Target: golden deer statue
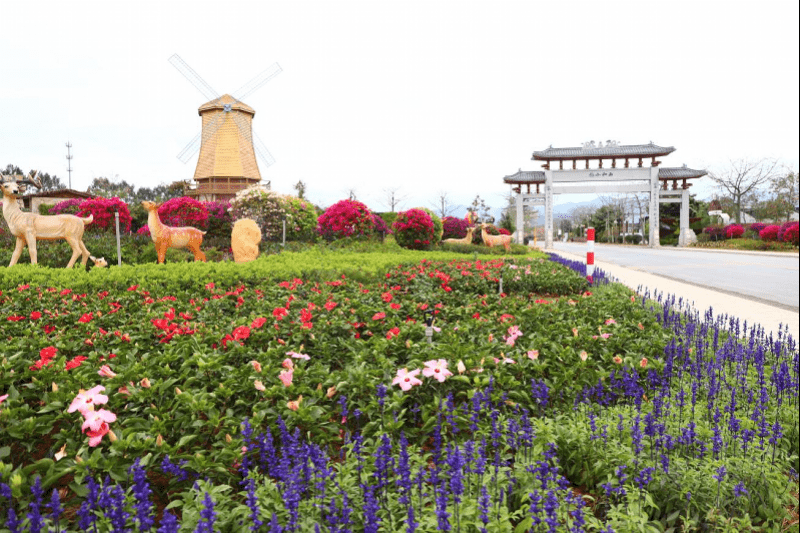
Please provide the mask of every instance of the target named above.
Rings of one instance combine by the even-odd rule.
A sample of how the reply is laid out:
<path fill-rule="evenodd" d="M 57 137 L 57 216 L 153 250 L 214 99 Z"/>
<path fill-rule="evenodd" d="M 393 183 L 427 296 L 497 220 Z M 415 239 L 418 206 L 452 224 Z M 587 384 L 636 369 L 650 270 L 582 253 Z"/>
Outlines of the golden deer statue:
<path fill-rule="evenodd" d="M 489 225 L 484 223 L 485 224 L 481 224 L 482 231 L 481 236 L 484 244 L 488 247 L 503 246 L 507 252 L 510 251 L 511 235 L 491 235 L 487 233 L 486 228 Z"/>
<path fill-rule="evenodd" d="M 460 244 L 467 245 L 472 244 L 473 235 L 475 228 L 473 227 L 468 227 L 466 236 L 463 238 L 454 238 L 444 239 L 443 242 L 447 243 L 456 244 Z"/>
<path fill-rule="evenodd" d="M 149 201 L 142 201 L 142 206 L 148 211 L 148 226 L 155 245 L 158 258 L 158 263 L 164 263 L 165 255 L 168 248 L 188 248 L 194 255 L 194 260 L 206 261 L 205 255 L 200 249 L 205 232 L 193 227 L 172 227 L 164 225 L 161 221 L 158 212 L 160 205 Z"/>
<path fill-rule="evenodd" d="M 3 202 L 3 215 L 9 227 L 10 231 L 16 238 L 16 246 L 11 258 L 9 267 L 17 263 L 23 249 L 27 244 L 32 264 L 37 264 L 38 260 L 37 248 L 37 240 L 46 240 L 65 239 L 72 249 L 72 256 L 66 268 L 72 268 L 78 257 L 82 255 L 82 263 L 85 268 L 90 255 L 82 240 L 85 227 L 93 221 L 93 215 L 83 218 L 67 214 L 46 216 L 22 211 L 16 198 L 20 193 L 19 185 L 31 185 L 41 189 L 41 182 L 35 178 L 38 173 L 34 173 L 31 177 L 17 180 L 18 176 L 0 176 L 2 182 Z"/>

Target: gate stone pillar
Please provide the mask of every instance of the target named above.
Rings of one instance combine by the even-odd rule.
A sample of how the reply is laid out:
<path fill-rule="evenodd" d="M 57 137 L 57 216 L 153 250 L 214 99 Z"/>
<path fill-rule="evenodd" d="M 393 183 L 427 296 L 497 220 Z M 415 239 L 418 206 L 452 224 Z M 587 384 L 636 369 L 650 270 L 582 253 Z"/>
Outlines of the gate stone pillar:
<path fill-rule="evenodd" d="M 659 204 L 659 193 L 660 183 L 658 177 L 658 167 L 650 167 L 650 198 L 649 221 L 649 247 L 656 247 L 660 246 L 660 242 L 659 231 L 660 227 Z"/>
<path fill-rule="evenodd" d="M 524 200 L 522 192 L 516 194 L 516 218 L 517 240 L 517 244 L 524 244 Z"/>
<path fill-rule="evenodd" d="M 686 246 L 692 242 L 692 237 L 696 238 L 693 233 L 690 236 L 690 226 L 689 189 L 683 189 L 681 195 L 680 221 L 679 246 Z"/>
<path fill-rule="evenodd" d="M 545 170 L 546 181 L 545 184 L 545 249 L 551 249 L 553 246 L 553 175 L 551 170 Z"/>

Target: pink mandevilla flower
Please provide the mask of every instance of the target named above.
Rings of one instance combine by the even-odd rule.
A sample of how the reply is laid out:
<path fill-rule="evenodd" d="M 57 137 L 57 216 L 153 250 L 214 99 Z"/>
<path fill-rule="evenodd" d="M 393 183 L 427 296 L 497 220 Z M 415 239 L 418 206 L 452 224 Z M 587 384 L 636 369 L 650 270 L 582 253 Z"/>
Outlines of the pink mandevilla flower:
<path fill-rule="evenodd" d="M 421 370 L 417 369 L 409 372 L 406 367 L 398 370 L 396 376 L 391 383 L 394 385 L 399 385 L 403 391 L 408 391 L 414 386 L 421 385 L 422 381 L 417 378 Z"/>
<path fill-rule="evenodd" d="M 292 351 L 290 351 L 285 354 L 290 356 L 293 358 L 305 360 L 310 360 L 310 356 L 309 355 L 296 352 Z"/>
<path fill-rule="evenodd" d="M 101 409 L 97 411 L 90 411 L 85 414 L 85 420 L 82 426 L 82 430 L 89 438 L 89 446 L 94 447 L 100 444 L 102 437 L 108 433 L 110 429 L 108 423 L 116 421 L 116 415 L 108 410 Z"/>
<path fill-rule="evenodd" d="M 291 387 L 293 379 L 293 375 L 294 369 L 290 369 L 288 370 L 284 370 L 280 371 L 279 378 L 285 387 Z"/>
<path fill-rule="evenodd" d="M 444 382 L 448 377 L 453 375 L 452 372 L 447 369 L 449 363 L 444 359 L 439 359 L 437 360 L 432 360 L 424 363 L 425 367 L 422 372 L 425 377 L 432 377 L 440 382 Z"/>
<path fill-rule="evenodd" d="M 67 411 L 69 414 L 77 410 L 84 415 L 88 412 L 94 410 L 94 405 L 105 404 L 108 402 L 108 396 L 101 394 L 105 389 L 103 385 L 98 385 L 87 391 L 79 392 L 71 403 Z"/>
<path fill-rule="evenodd" d="M 98 372 L 99 375 L 103 377 L 110 378 L 116 377 L 117 374 L 113 372 L 109 366 L 107 365 L 103 365 Z"/>

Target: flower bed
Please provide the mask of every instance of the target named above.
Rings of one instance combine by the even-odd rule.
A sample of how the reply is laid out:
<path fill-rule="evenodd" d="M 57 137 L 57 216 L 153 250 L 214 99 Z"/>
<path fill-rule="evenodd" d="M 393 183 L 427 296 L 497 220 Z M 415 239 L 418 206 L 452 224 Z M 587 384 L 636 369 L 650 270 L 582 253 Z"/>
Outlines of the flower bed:
<path fill-rule="evenodd" d="M 797 352 L 793 342 L 768 343 L 757 329 L 741 332 L 741 340 L 722 329 L 723 323 L 684 315 L 672 300 L 649 301 L 614 283 L 587 287 L 581 274 L 551 260 L 460 259 L 431 253 L 429 259 L 325 253 L 284 254 L 245 265 L 196 264 L 45 275 L 35 268 L 3 269 L 0 298 L 5 346 L 0 375 L 0 520 L 10 530 L 44 527 L 107 531 L 241 530 L 250 526 L 272 531 L 352 531 L 515 530 L 638 531 L 644 528 L 777 525 L 796 502 L 786 487 L 797 464 Z M 341 264 L 353 275 L 334 274 Z"/>

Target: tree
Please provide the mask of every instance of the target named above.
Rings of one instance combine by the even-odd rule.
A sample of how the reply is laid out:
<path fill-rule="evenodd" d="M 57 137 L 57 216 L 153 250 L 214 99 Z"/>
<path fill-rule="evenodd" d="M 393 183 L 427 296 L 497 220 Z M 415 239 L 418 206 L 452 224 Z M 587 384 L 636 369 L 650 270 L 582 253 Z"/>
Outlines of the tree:
<path fill-rule="evenodd" d="M 385 199 L 383 205 L 389 206 L 390 212 L 394 212 L 407 197 L 398 195 L 400 188 L 392 188 L 390 189 L 384 189 Z"/>
<path fill-rule="evenodd" d="M 294 188 L 297 192 L 297 197 L 301 199 L 305 199 L 305 194 L 307 186 L 306 185 L 302 180 L 299 180 L 294 186 Z"/>
<path fill-rule="evenodd" d="M 135 193 L 135 189 L 134 185 L 128 183 L 124 180 L 118 182 L 116 179 L 119 175 L 115 175 L 111 179 L 104 177 L 94 178 L 87 191 L 96 196 L 100 196 L 108 198 L 117 197 L 129 204 L 136 200 Z"/>
<path fill-rule="evenodd" d="M 799 198 L 798 196 L 800 187 L 798 171 L 791 170 L 787 173 L 782 173 L 771 180 L 770 186 L 774 196 L 775 215 L 774 220 L 788 220 L 794 210 L 798 206 Z"/>
<path fill-rule="evenodd" d="M 477 194 L 476 197 L 473 201 L 471 205 L 471 211 L 475 213 L 478 218 L 477 222 L 494 223 L 494 217 L 490 213 L 491 208 L 487 206 L 484 200 Z"/>
<path fill-rule="evenodd" d="M 40 191 L 50 191 L 61 190 L 66 188 L 65 184 L 55 175 L 52 176 L 45 172 L 46 173 L 40 173 L 38 176 L 42 186 Z"/>
<path fill-rule="evenodd" d="M 709 176 L 726 193 L 730 196 L 733 204 L 736 223 L 741 223 L 741 214 L 744 197 L 750 193 L 755 191 L 761 186 L 774 180 L 779 174 L 778 161 L 773 159 L 762 159 L 756 160 L 741 159 L 730 161 L 727 167 L 709 172 Z"/>
<path fill-rule="evenodd" d="M 437 210 L 438 215 L 443 219 L 447 217 L 452 215 L 456 208 L 449 200 L 448 195 L 446 191 L 439 191 L 437 201 L 433 206 L 435 210 Z"/>

